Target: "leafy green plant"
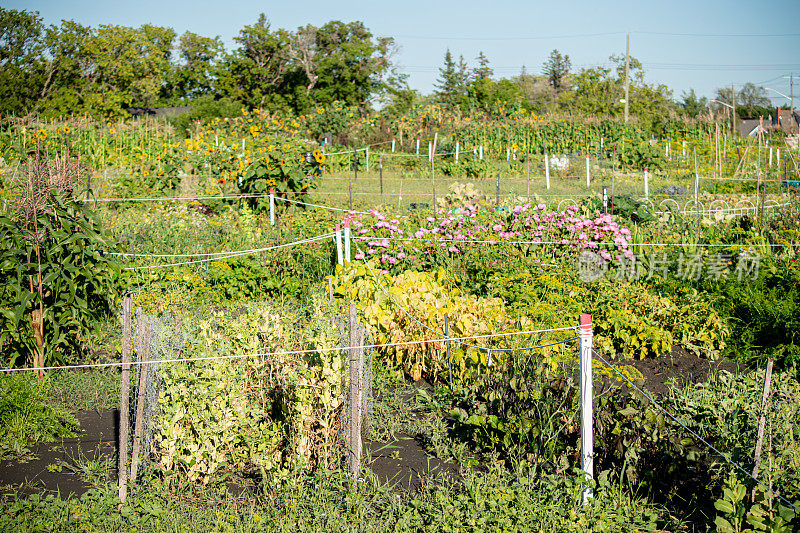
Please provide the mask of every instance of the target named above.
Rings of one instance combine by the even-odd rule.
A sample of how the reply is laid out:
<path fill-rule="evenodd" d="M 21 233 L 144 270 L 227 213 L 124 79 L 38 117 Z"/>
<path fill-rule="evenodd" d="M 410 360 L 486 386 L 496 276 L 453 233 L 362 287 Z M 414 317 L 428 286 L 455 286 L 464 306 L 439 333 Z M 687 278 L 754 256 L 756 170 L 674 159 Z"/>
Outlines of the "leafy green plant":
<path fill-rule="evenodd" d="M 114 243 L 104 231 L 97 216 L 74 197 L 74 183 L 62 158 L 53 162 L 37 159 L 29 164 L 27 187 L 20 189 L 15 216 L 0 215 L 0 297 L 0 353 L 6 366 L 20 365 L 34 353 L 51 363 L 59 363 L 80 350 L 82 338 L 87 334 L 96 319 L 108 312 L 115 298 L 119 268 L 117 261 L 104 253 L 114 248 Z M 42 316 L 37 324 L 37 314 Z"/>
<path fill-rule="evenodd" d="M 63 437 L 74 437 L 78 426 L 77 420 L 65 410 L 47 404 L 50 385 L 48 380 L 37 380 L 30 371 L 0 376 L 0 457 L 7 454 L 15 455 L 21 453 L 27 445 L 42 442 L 51 442 Z"/>

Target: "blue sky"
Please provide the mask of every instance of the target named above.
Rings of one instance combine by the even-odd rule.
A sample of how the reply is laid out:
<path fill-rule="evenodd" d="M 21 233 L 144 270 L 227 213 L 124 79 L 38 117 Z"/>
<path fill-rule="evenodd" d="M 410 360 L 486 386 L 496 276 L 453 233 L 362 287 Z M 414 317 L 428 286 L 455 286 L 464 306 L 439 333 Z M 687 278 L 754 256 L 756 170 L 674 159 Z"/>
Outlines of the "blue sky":
<path fill-rule="evenodd" d="M 393 60 L 409 75 L 410 86 L 424 93 L 432 91 L 446 48 L 473 65 L 480 50 L 488 56 L 497 77 L 517 75 L 524 64 L 531 73 L 540 74 L 542 64 L 553 48 L 570 55 L 574 69 L 608 63 L 609 55 L 625 53 L 625 34 L 631 32 L 631 55 L 643 62 L 647 82 L 668 84 L 676 98 L 689 87 L 710 98 L 719 86 L 754 82 L 789 95 L 789 80 L 780 78 L 790 74 L 800 75 L 800 0 L 763 0 L 759 2 L 733 0 L 652 2 L 647 0 L 597 1 L 477 1 L 445 2 L 410 0 L 376 2 L 330 1 L 168 1 L 140 0 L 136 2 L 27 0 L 3 0 L 4 8 L 38 10 L 48 25 L 69 18 L 85 25 L 113 24 L 133 26 L 149 23 L 173 28 L 179 33 L 188 30 L 207 36 L 220 36 L 229 48 L 242 26 L 254 23 L 263 11 L 276 28 L 294 29 L 305 24 L 321 25 L 330 20 L 361 21 L 376 35 L 394 37 L 400 48 Z M 788 105 L 788 100 L 770 91 L 774 105 Z M 800 101 L 800 79 L 795 84 L 796 101 Z"/>

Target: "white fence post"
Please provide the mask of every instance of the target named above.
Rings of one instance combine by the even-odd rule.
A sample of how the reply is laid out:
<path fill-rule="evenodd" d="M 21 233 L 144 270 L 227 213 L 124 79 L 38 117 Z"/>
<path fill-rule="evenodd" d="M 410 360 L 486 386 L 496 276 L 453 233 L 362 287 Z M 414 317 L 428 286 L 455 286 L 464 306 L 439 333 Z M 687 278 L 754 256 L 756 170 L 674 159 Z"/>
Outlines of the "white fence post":
<path fill-rule="evenodd" d="M 587 154 L 586 159 L 586 183 L 587 187 L 590 187 L 591 181 L 590 160 L 589 156 Z"/>
<path fill-rule="evenodd" d="M 593 479 L 593 429 L 592 425 L 593 415 L 593 402 L 592 345 L 593 334 L 592 330 L 591 315 L 582 313 L 579 317 L 580 354 L 581 416 L 581 457 L 582 461 L 581 468 L 586 474 L 586 481 Z M 582 494 L 583 504 L 588 506 L 588 500 L 593 497 L 593 489 L 587 485 L 583 490 Z"/>
<path fill-rule="evenodd" d="M 480 145 L 479 148 L 479 160 L 483 160 L 483 145 Z"/>
<path fill-rule="evenodd" d="M 391 144 L 391 149 L 392 153 L 395 153 L 395 139 L 392 139 Z"/>
<path fill-rule="evenodd" d="M 545 155 L 544 161 L 545 167 L 546 188 L 549 190 L 550 188 L 550 181 L 549 160 L 549 156 L 546 152 Z"/>
<path fill-rule="evenodd" d="M 335 236 L 337 255 L 337 264 L 342 265 L 344 264 L 343 256 L 342 239 L 342 235 L 341 228 L 338 223 L 335 227 Z"/>
<path fill-rule="evenodd" d="M 269 198 L 270 225 L 273 226 L 275 225 L 275 204 L 274 189 L 270 189 Z"/>
<path fill-rule="evenodd" d="M 455 148 L 455 161 L 457 164 L 459 157 L 459 141 L 456 141 Z"/>
<path fill-rule="evenodd" d="M 644 194 L 646 199 L 650 198 L 649 197 L 649 174 L 647 169 L 645 169 L 644 172 Z"/>
<path fill-rule="evenodd" d="M 350 244 L 351 237 L 351 233 L 349 220 L 344 220 L 344 234 L 343 238 L 344 250 L 344 258 L 345 262 L 351 262 L 351 242 Z"/>
<path fill-rule="evenodd" d="M 419 156 L 419 152 L 420 140 L 418 137 L 416 140 L 416 156 Z"/>

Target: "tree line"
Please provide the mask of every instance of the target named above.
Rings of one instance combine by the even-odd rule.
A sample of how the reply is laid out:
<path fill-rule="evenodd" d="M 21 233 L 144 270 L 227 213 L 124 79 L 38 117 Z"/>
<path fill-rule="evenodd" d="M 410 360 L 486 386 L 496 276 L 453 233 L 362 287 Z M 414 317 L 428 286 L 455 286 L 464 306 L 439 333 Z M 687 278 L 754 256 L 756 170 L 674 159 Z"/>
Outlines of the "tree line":
<path fill-rule="evenodd" d="M 476 109 L 489 110 L 498 106 L 521 107 L 533 113 L 544 114 L 556 112 L 586 116 L 621 117 L 624 112 L 625 56 L 613 55 L 609 57 L 610 66 L 597 66 L 573 71 L 569 56 L 554 49 L 541 66 L 541 75 L 530 75 L 524 67 L 518 76 L 495 79 L 489 61 L 481 51 L 471 69 L 461 55 L 457 62 L 448 48 L 439 72 L 432 100 L 449 104 L 467 111 Z M 735 99 L 738 118 L 766 117 L 775 112 L 763 87 L 748 82 L 734 91 L 729 87 L 720 87 L 712 100 L 698 96 L 693 89 L 686 91 L 676 100 L 667 85 L 646 83 L 644 69 L 639 59 L 630 56 L 628 64 L 629 113 L 645 123 L 661 122 L 669 118 L 683 117 L 696 118 L 711 113 L 724 113 L 724 104 L 732 105 Z"/>
<path fill-rule="evenodd" d="M 273 29 L 263 13 L 255 23 L 244 27 L 234 39 L 237 48 L 227 52 L 220 38 L 203 36 L 188 31 L 180 36 L 171 28 L 146 24 L 137 28 L 114 25 L 84 26 L 73 21 L 62 21 L 60 25 L 46 26 L 37 12 L 0 8 L 0 110 L 1 114 L 55 116 L 77 113 L 106 117 L 123 116 L 127 108 L 136 107 L 185 105 L 200 98 L 229 99 L 251 108 L 287 108 L 297 113 L 306 113 L 316 105 L 325 105 L 337 100 L 346 105 L 369 106 L 371 101 L 395 87 L 402 89 L 403 77 L 393 77 L 390 60 L 394 45 L 393 39 L 375 36 L 360 22 L 331 21 L 320 27 L 307 25 L 296 30 Z"/>
<path fill-rule="evenodd" d="M 203 36 L 188 31 L 180 36 L 171 28 L 146 24 L 137 28 L 114 25 L 84 26 L 73 21 L 47 26 L 37 12 L 0 8 L 0 115 L 59 116 L 80 113 L 106 118 L 125 116 L 127 108 L 169 106 L 222 102 L 229 110 L 242 106 L 304 114 L 337 101 L 344 105 L 370 109 L 377 105 L 392 113 L 402 113 L 414 104 L 441 103 L 468 113 L 477 111 L 492 112 L 523 108 L 532 113 L 621 117 L 624 108 L 625 56 L 611 55 L 608 66 L 597 66 L 573 71 L 569 56 L 554 49 L 541 67 L 542 75 L 532 75 L 523 67 L 519 75 L 496 79 L 488 58 L 481 52 L 470 67 L 461 55 L 458 60 L 447 50 L 433 94 L 422 95 L 408 88 L 407 79 L 391 61 L 396 46 L 392 37 L 377 37 L 361 22 L 332 21 L 318 27 L 309 24 L 292 31 L 272 27 L 265 14 L 238 32 L 233 50 L 226 50 L 220 38 Z M 698 97 L 692 89 L 676 100 L 667 85 L 646 82 L 641 62 L 631 56 L 628 69 L 630 114 L 645 123 L 661 122 L 677 116 L 698 117 L 735 100 L 739 117 L 766 116 L 773 111 L 763 87 L 747 84 L 732 96 L 730 87 L 721 87 L 712 101 Z"/>

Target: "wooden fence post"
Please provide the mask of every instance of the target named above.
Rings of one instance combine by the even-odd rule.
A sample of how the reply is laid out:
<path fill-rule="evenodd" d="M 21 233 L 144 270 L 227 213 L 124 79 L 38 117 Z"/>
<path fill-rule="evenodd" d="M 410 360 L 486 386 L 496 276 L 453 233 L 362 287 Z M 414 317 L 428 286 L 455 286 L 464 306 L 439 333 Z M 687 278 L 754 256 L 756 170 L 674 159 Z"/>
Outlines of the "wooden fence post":
<path fill-rule="evenodd" d="M 357 318 L 355 305 L 351 304 L 349 308 L 348 322 L 349 336 L 349 395 L 348 460 L 348 470 L 352 478 L 357 481 L 360 470 L 361 448 L 361 419 L 362 415 L 360 401 L 361 376 L 363 364 L 363 352 L 360 348 Z"/>
<path fill-rule="evenodd" d="M 118 493 L 121 507 L 125 502 L 127 494 L 127 480 L 129 425 L 129 401 L 131 346 L 131 325 L 132 303 L 130 296 L 126 296 L 123 302 L 123 328 L 121 389 L 120 412 L 119 452 L 118 467 Z"/>
<path fill-rule="evenodd" d="M 769 359 L 765 373 L 765 377 L 763 393 L 760 414 L 756 445 L 754 453 L 754 468 L 752 474 L 753 479 L 757 479 L 759 470 L 765 423 L 766 413 L 768 406 L 770 392 L 771 378 L 773 367 L 773 359 Z M 757 485 L 752 488 L 751 501 L 755 502 L 756 489 Z"/>

